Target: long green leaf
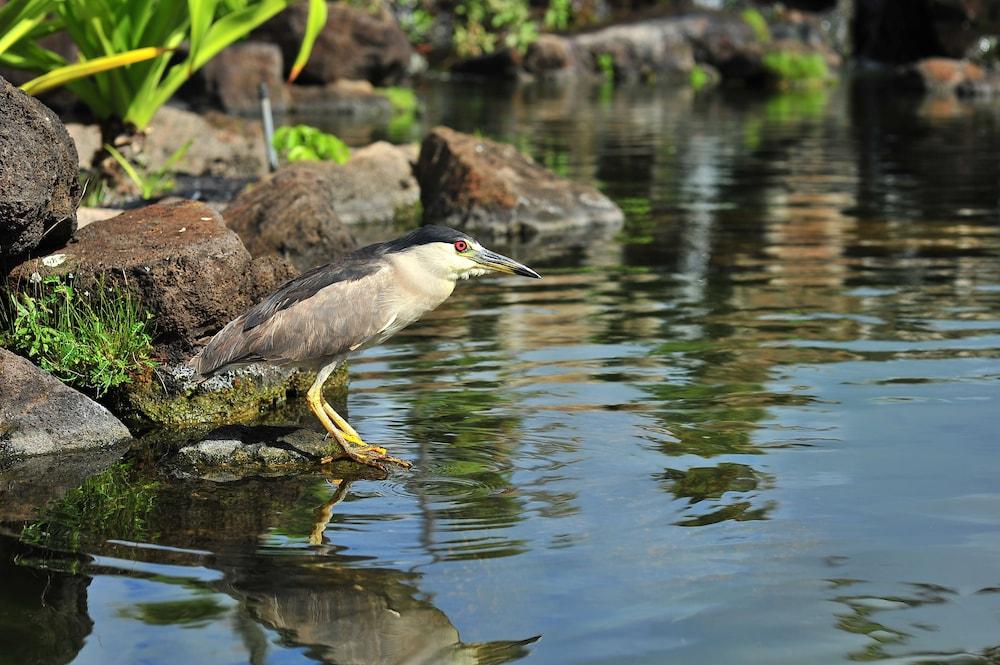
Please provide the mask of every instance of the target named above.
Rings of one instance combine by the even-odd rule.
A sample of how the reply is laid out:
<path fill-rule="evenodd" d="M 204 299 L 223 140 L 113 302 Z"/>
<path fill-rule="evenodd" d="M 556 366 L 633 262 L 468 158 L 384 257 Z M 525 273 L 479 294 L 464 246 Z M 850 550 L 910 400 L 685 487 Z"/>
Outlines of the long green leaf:
<path fill-rule="evenodd" d="M 217 4 L 216 0 L 188 0 L 188 7 L 190 19 L 189 62 L 189 75 L 191 75 L 194 63 L 211 26 Z"/>
<path fill-rule="evenodd" d="M 20 88 L 30 95 L 36 95 L 47 90 L 67 84 L 80 78 L 156 57 L 165 53 L 167 49 L 152 47 L 148 47 L 65 66 L 51 71 L 24 84 Z"/>
<path fill-rule="evenodd" d="M 326 24 L 328 15 L 326 0 L 309 0 L 309 9 L 306 28 L 302 43 L 287 80 L 293 82 L 301 72 L 307 62 L 317 38 Z"/>

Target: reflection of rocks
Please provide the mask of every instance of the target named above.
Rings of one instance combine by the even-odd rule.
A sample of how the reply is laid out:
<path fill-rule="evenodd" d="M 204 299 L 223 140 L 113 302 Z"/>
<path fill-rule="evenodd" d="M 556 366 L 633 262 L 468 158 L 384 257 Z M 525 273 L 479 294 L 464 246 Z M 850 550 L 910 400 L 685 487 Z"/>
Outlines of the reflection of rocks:
<path fill-rule="evenodd" d="M 511 146 L 457 132 L 445 127 L 437 127 L 423 141 L 416 172 L 420 183 L 425 222 L 446 224 L 481 235 L 486 240 L 497 238 L 525 238 L 545 234 L 587 231 L 603 226 L 620 226 L 624 218 L 622 211 L 604 195 L 594 189 L 560 178 Z"/>
<path fill-rule="evenodd" d="M 0 470 L 0 523 L 27 521 L 38 516 L 39 510 L 51 502 L 60 498 L 68 491 L 79 486 L 88 477 L 104 470 L 119 460 L 127 447 L 127 443 L 117 445 L 96 450 L 61 452 L 57 455 L 48 455 L 32 457 L 10 463 Z"/>
<path fill-rule="evenodd" d="M 82 192 L 77 175 L 77 153 L 72 140 L 57 116 L 49 109 L 0 78 L 0 169 L 0 272 L 5 261 L 28 253 L 42 243 L 55 244 L 66 241 L 76 228 L 75 210 Z"/>
<path fill-rule="evenodd" d="M 31 569 L 14 563 L 18 557 L 38 554 L 7 536 L 0 536 L 0 610 L 0 658 L 5 663 L 63 664 L 73 661 L 83 646 L 85 638 L 91 631 L 93 623 L 87 612 L 87 596 L 88 578 L 44 569 Z"/>
<path fill-rule="evenodd" d="M 660 477 L 666 489 L 678 499 L 688 499 L 689 508 L 684 519 L 676 523 L 681 526 L 702 526 L 729 520 L 740 521 L 767 519 L 767 514 L 774 506 L 773 502 L 767 502 L 762 506 L 755 508 L 752 500 L 756 490 L 765 489 L 771 485 L 772 479 L 748 466 L 734 463 L 721 463 L 712 467 L 696 467 L 685 470 L 667 469 Z M 702 502 L 709 503 L 699 513 L 691 515 L 695 507 Z"/>
<path fill-rule="evenodd" d="M 130 439 L 127 428 L 102 406 L 43 371 L 24 358 L 0 348 L 0 459 L 10 456 L 38 455 L 111 446 Z"/>
<path fill-rule="evenodd" d="M 1000 91 L 1000 73 L 992 70 L 987 70 L 970 61 L 944 58 L 926 58 L 907 67 L 901 74 L 904 84 L 915 89 L 938 96 L 954 96 L 963 97 L 995 95 Z"/>

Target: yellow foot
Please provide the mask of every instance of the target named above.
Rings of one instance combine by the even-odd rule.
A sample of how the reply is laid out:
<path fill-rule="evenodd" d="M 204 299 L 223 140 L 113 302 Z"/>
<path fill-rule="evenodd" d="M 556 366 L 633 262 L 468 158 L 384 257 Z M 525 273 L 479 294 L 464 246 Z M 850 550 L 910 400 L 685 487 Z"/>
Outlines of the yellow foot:
<path fill-rule="evenodd" d="M 323 457 L 321 463 L 328 463 L 337 459 L 348 458 L 358 463 L 373 467 L 383 471 L 387 470 L 385 464 L 394 464 L 406 468 L 413 467 L 410 462 L 397 458 L 388 455 L 386 449 L 382 447 L 366 445 L 362 446 L 344 445 L 340 454 Z"/>
<path fill-rule="evenodd" d="M 322 406 L 325 413 L 329 417 L 340 432 L 345 440 L 351 443 L 362 446 L 367 445 L 353 427 L 332 408 L 327 402 L 323 401 Z"/>

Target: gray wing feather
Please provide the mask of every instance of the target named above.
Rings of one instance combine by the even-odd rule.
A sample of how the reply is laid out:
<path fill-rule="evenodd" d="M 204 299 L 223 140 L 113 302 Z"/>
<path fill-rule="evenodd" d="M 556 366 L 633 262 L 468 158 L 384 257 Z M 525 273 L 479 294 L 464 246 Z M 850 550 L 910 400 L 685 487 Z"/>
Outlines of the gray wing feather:
<path fill-rule="evenodd" d="M 191 362 L 195 370 L 205 376 L 231 364 L 261 361 L 283 364 L 307 365 L 324 363 L 364 345 L 392 320 L 384 300 L 378 297 L 389 286 L 391 272 L 381 261 L 369 259 L 352 263 L 334 270 L 329 265 L 314 269 L 287 283 L 244 314 L 227 324 Z"/>

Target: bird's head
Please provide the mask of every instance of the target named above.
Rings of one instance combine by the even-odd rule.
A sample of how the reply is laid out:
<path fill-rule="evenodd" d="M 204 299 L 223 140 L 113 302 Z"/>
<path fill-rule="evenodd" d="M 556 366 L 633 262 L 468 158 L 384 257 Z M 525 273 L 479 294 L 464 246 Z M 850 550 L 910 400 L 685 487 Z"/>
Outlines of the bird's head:
<path fill-rule="evenodd" d="M 512 259 L 487 249 L 468 234 L 443 226 L 430 225 L 422 227 L 390 243 L 389 251 L 404 254 L 418 261 L 423 269 L 456 280 L 482 275 L 491 272 L 498 272 L 537 278 L 541 277 L 535 271 Z"/>

